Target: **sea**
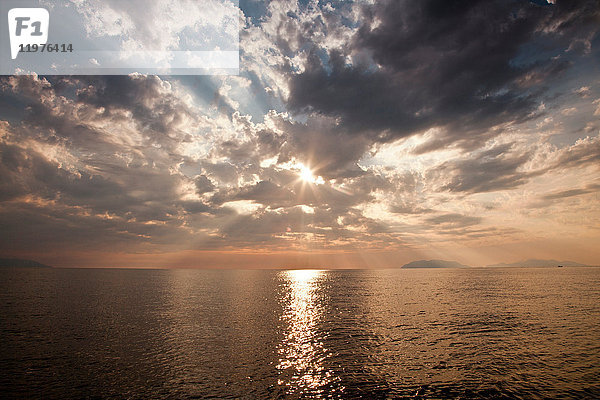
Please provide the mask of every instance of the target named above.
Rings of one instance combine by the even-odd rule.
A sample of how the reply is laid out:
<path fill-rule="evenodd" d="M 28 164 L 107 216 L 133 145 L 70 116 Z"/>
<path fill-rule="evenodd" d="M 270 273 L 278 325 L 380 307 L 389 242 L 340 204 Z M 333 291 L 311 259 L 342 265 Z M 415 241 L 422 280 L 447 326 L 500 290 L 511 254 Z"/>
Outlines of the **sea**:
<path fill-rule="evenodd" d="M 0 268 L 0 392 L 2 398 L 53 399 L 165 399 L 600 399 L 600 268 L 541 268 L 401 269 L 389 270 L 172 270 Z"/>

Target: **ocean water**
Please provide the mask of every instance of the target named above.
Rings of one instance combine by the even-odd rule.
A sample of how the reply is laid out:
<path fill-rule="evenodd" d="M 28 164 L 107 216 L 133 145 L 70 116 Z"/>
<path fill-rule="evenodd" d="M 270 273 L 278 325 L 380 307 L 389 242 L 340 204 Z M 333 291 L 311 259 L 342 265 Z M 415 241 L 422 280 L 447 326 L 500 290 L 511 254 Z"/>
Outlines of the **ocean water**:
<path fill-rule="evenodd" d="M 545 398 L 600 399 L 600 268 L 469 269 L 346 271 L 274 271 L 19 269 L 0 269 L 0 390 L 3 398 L 237 398 L 245 399 L 348 398 L 384 399 L 395 398 L 447 399 L 454 398 L 539 399 Z"/>

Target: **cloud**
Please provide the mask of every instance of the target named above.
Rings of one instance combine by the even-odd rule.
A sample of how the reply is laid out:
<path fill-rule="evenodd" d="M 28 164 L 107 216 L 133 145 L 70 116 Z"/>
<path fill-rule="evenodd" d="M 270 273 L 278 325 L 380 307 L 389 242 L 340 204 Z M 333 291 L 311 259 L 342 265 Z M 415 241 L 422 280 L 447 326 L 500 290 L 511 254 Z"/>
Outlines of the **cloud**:
<path fill-rule="evenodd" d="M 542 197 L 543 200 L 554 200 L 583 195 L 598 192 L 600 189 L 600 184 L 592 184 L 585 187 L 586 188 L 564 190 L 548 194 Z"/>
<path fill-rule="evenodd" d="M 361 135 L 375 142 L 388 142 L 435 127 L 441 127 L 442 137 L 438 137 L 428 151 L 456 142 L 468 149 L 490 138 L 489 129 L 502 124 L 523 122 L 535 115 L 545 87 L 569 67 L 570 62 L 560 57 L 534 59 L 522 52 L 523 47 L 542 39 L 556 54 L 567 49 L 562 36 L 568 31 L 571 37 L 588 36 L 597 31 L 598 6 L 592 2 L 581 2 L 578 8 L 560 4 L 556 7 L 540 8 L 525 2 L 480 2 L 428 1 L 424 2 L 386 1 L 363 7 L 364 23 L 348 45 L 325 52 L 312 47 L 302 71 L 291 75 L 289 82 L 290 91 L 288 106 L 297 112 L 321 114 L 335 118 L 350 135 Z M 364 52 L 372 53 L 372 64 L 354 62 L 353 57 Z M 531 75 L 540 75 L 537 84 L 531 85 Z M 531 87 L 521 87 L 527 76 Z M 572 27 L 573 22 L 580 23 L 577 28 Z"/>
<path fill-rule="evenodd" d="M 76 248 L 81 251 L 144 252 L 155 254 L 187 250 L 273 253 L 291 251 L 351 252 L 429 250 L 436 246 L 480 246 L 572 232 L 564 220 L 584 214 L 587 222 L 580 235 L 588 241 L 597 209 L 586 196 L 574 200 L 560 220 L 527 205 L 540 200 L 547 206 L 561 207 L 559 200 L 595 193 L 600 148 L 593 115 L 599 90 L 591 63 L 596 54 L 598 6 L 595 2 L 558 3 L 544 6 L 520 1 L 465 2 L 431 1 L 333 3 L 269 2 L 247 11 L 242 38 L 242 68 L 240 77 L 75 76 L 71 77 L 12 76 L 0 79 L 0 104 L 11 106 L 0 109 L 0 218 L 3 252 Z M 108 14 L 89 15 L 98 23 L 93 29 L 113 29 Z M 130 21 L 152 27 L 142 16 L 156 12 L 150 7 Z M 109 2 L 106 7 L 128 7 Z"/>
<path fill-rule="evenodd" d="M 336 145 L 333 140 L 319 148 L 304 148 L 301 135 L 322 134 L 325 129 L 334 130 L 335 126 L 329 122 L 300 124 L 275 113 L 260 124 L 255 124 L 237 114 L 221 122 L 230 130 L 231 139 L 223 140 L 221 135 L 199 135 L 193 131 L 206 126 L 213 128 L 218 115 L 209 122 L 186 101 L 186 93 L 163 79 L 150 76 L 135 75 L 123 77 L 42 78 L 25 76 L 6 78 L 3 82 L 4 93 L 28 102 L 26 117 L 16 124 L 4 123 L 2 133 L 1 185 L 3 198 L 11 212 L 3 215 L 5 225 L 14 231 L 15 238 L 26 244 L 25 231 L 16 227 L 20 219 L 30 219 L 41 226 L 64 225 L 53 235 L 43 236 L 49 247 L 54 243 L 67 243 L 84 248 L 109 248 L 120 240 L 131 249 L 140 247 L 221 249 L 255 243 L 274 247 L 287 245 L 292 238 L 298 245 L 311 238 L 339 243 L 385 229 L 376 222 L 361 215 L 355 207 L 372 199 L 372 192 L 390 187 L 390 183 L 382 176 L 359 168 L 354 161 L 365 149 L 362 144 L 346 159 L 345 149 L 353 149 L 355 144 Z M 336 178 L 337 182 L 314 185 L 302 181 L 294 163 L 303 161 L 309 163 L 317 158 L 324 163 L 314 165 L 313 172 Z M 207 147 L 203 157 L 195 159 L 185 154 L 198 146 Z M 99 238 L 95 242 L 80 232 L 86 229 L 96 231 Z M 269 166 L 259 166 L 264 159 L 274 155 L 279 159 Z"/>
<path fill-rule="evenodd" d="M 237 11 L 232 2 L 215 0 L 205 0 L 201 2 L 185 0 L 133 0 L 125 2 L 116 0 L 88 1 L 72 0 L 78 13 L 82 15 L 88 36 L 97 38 L 112 37 L 119 38 L 122 50 L 156 50 L 178 49 L 182 42 L 193 45 L 196 38 L 196 47 L 227 34 L 231 36 L 229 41 L 222 41 L 218 44 L 237 42 Z"/>
<path fill-rule="evenodd" d="M 452 192 L 467 192 L 476 193 L 510 189 L 524 184 L 533 174 L 521 169 L 530 160 L 531 154 L 527 152 L 512 151 L 512 144 L 503 144 L 487 150 L 470 153 L 463 160 L 447 161 L 432 169 L 428 172 L 429 178 L 438 181 L 440 190 L 446 190 Z"/>
<path fill-rule="evenodd" d="M 56 226 L 56 235 L 47 237 L 48 243 L 76 243 L 88 240 L 90 235 L 72 234 L 86 229 L 98 231 L 99 242 L 88 241 L 88 246 L 103 246 L 105 239 L 127 236 L 131 241 L 161 243 L 160 238 L 188 234 L 183 228 L 181 217 L 195 208 L 208 213 L 212 210 L 198 199 L 186 200 L 194 191 L 194 179 L 177 172 L 177 165 L 184 157 L 174 153 L 187 134 L 180 130 L 181 116 L 187 115 L 186 109 L 168 93 L 171 89 L 156 78 L 122 77 L 119 84 L 136 93 L 140 101 L 114 93 L 115 101 L 110 103 L 107 93 L 115 79 L 96 80 L 93 87 L 87 82 L 72 78 L 61 79 L 54 85 L 44 78 L 20 76 L 4 80 L 3 89 L 29 102 L 27 115 L 20 123 L 6 125 L 0 142 L 2 157 L 0 161 L 2 197 L 12 212 L 3 214 L 4 226 L 16 227 L 20 218 L 36 219 L 41 226 Z M 64 97 L 60 92 L 74 90 L 76 96 Z"/>
<path fill-rule="evenodd" d="M 196 177 L 195 182 L 196 188 L 197 193 L 201 195 L 203 194 L 212 192 L 215 188 L 215 186 L 210 179 L 203 175 L 200 175 Z"/>
<path fill-rule="evenodd" d="M 590 88 L 586 86 L 583 86 L 575 91 L 575 93 L 576 93 L 583 98 L 586 98 L 590 97 Z"/>
<path fill-rule="evenodd" d="M 587 137 L 579 139 L 572 146 L 566 147 L 557 151 L 556 158 L 550 168 L 561 169 L 580 167 L 588 164 L 597 166 L 600 159 L 600 134 L 595 137 Z"/>
<path fill-rule="evenodd" d="M 464 215 L 453 213 L 435 216 L 428 218 L 426 221 L 431 224 L 442 227 L 442 229 L 455 228 L 462 228 L 479 224 L 483 220 L 479 217 L 466 216 Z"/>
<path fill-rule="evenodd" d="M 437 190 L 461 193 L 481 193 L 511 189 L 524 185 L 532 179 L 556 171 L 562 171 L 580 167 L 597 167 L 600 154 L 600 136 L 579 139 L 572 145 L 557 149 L 553 149 L 541 144 L 526 147 L 515 143 L 507 143 L 471 152 L 464 153 L 462 158 L 444 162 L 431 168 L 427 172 L 427 178 L 434 183 Z"/>
<path fill-rule="evenodd" d="M 598 106 L 594 112 L 594 116 L 600 116 L 600 99 L 597 99 L 593 101 L 593 104 Z"/>

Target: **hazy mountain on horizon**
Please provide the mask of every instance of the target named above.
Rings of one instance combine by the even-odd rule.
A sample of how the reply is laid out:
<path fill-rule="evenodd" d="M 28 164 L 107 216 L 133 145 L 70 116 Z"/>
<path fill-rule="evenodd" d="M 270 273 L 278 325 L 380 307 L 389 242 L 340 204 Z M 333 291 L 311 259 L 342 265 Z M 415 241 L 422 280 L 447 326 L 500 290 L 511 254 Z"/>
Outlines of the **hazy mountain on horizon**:
<path fill-rule="evenodd" d="M 459 263 L 455 261 L 439 260 L 418 260 L 405 264 L 400 268 L 408 268 L 406 269 L 415 268 L 470 268 L 469 266 Z"/>
<path fill-rule="evenodd" d="M 588 266 L 585 264 L 578 263 L 571 261 L 543 260 L 538 259 L 530 259 L 512 263 L 504 263 L 488 265 L 488 267 L 554 267 L 559 265 L 572 267 L 579 266 Z"/>
<path fill-rule="evenodd" d="M 12 258 L 0 258 L 0 267 L 19 267 L 30 268 L 34 267 L 43 268 L 50 268 L 52 267 L 35 261 L 31 260 Z"/>

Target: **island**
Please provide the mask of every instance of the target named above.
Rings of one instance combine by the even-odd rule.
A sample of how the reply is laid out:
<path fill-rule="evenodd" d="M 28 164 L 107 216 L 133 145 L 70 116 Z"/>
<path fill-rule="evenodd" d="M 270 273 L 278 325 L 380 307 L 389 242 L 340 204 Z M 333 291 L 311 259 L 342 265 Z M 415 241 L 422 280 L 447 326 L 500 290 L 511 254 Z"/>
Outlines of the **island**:
<path fill-rule="evenodd" d="M 405 264 L 401 268 L 411 269 L 424 268 L 470 268 L 469 266 L 459 263 L 455 261 L 437 260 L 419 260 Z"/>
<path fill-rule="evenodd" d="M 51 268 L 53 267 L 31 260 L 22 259 L 14 258 L 0 258 L 0 267 L 10 267 L 33 268 Z"/>

